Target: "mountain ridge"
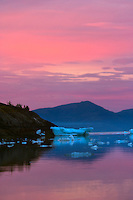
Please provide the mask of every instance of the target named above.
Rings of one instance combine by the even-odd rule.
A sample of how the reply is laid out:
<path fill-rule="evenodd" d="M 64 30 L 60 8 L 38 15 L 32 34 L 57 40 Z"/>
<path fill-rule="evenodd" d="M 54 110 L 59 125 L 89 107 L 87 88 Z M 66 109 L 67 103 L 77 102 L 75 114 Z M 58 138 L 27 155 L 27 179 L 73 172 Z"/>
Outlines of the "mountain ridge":
<path fill-rule="evenodd" d="M 50 108 L 42 108 L 34 110 L 32 110 L 38 114 L 38 115 L 44 119 L 48 120 L 58 125 L 63 124 L 64 126 L 69 124 L 69 125 L 73 123 L 86 123 L 88 122 L 89 124 L 97 127 L 96 130 L 99 131 L 107 130 L 107 131 L 111 130 L 112 131 L 116 130 L 118 125 L 120 128 L 120 130 L 131 128 L 133 123 L 133 109 L 124 110 L 116 113 L 112 111 L 110 111 L 100 106 L 89 101 L 82 101 L 78 103 L 74 103 L 66 104 Z M 102 126 L 106 126 L 105 130 Z M 130 115 L 128 114 L 130 111 Z"/>

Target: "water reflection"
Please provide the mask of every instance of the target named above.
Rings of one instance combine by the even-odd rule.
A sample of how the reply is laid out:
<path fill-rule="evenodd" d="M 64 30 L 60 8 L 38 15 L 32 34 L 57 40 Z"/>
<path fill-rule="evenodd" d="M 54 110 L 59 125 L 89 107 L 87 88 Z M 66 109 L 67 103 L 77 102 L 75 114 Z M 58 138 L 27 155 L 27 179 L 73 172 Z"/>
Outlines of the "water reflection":
<path fill-rule="evenodd" d="M 71 161 L 73 160 L 80 161 L 84 161 L 91 162 L 104 156 L 111 151 L 112 151 L 117 147 L 121 148 L 121 151 L 125 151 L 131 153 L 133 153 L 133 142 L 133 137 L 128 135 L 89 135 L 85 137 L 71 136 L 57 136 L 53 139 L 48 140 L 46 141 L 48 142 L 43 145 L 16 145 L 12 148 L 7 148 L 7 146 L 1 147 L 0 148 L 0 172 L 7 171 L 7 170 L 12 171 L 16 169 L 23 170 L 25 167 L 30 168 L 31 163 L 33 162 L 37 162 L 37 160 L 41 158 L 40 157 L 48 159 L 53 159 L 53 158 Z M 50 148 L 45 148 L 47 147 L 52 147 Z"/>
<path fill-rule="evenodd" d="M 53 146 L 50 148 L 42 148 L 37 145 L 17 145 L 12 148 L 0 147 L 0 165 L 2 168 L 0 175 L 0 192 L 2 200 L 29 200 L 27 199 L 37 200 L 45 199 L 52 200 L 69 200 L 67 199 L 76 200 L 85 200 L 89 199 L 94 200 L 105 200 L 103 199 L 114 200 L 131 200 L 133 195 L 132 185 L 133 183 L 133 175 L 132 171 L 133 167 L 133 148 L 128 144 L 133 142 L 132 138 L 127 135 L 92 135 L 85 137 L 74 137 L 74 139 L 65 137 L 57 137 L 47 142 Z M 23 168 L 30 166 L 30 170 L 17 171 L 17 167 Z M 9 168 L 15 171 L 11 174 L 9 171 L 1 172 Z M 91 147 L 95 146 L 99 147 L 96 149 Z"/>

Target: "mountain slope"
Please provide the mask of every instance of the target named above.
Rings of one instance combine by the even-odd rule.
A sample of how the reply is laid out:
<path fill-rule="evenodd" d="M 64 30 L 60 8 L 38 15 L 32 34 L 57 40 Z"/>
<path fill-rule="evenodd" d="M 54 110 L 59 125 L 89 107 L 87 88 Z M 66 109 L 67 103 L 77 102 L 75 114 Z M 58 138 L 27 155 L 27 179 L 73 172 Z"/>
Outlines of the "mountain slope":
<path fill-rule="evenodd" d="M 93 103 L 89 101 L 82 101 L 84 102 L 77 103 L 73 103 L 59 106 L 51 108 L 45 108 L 34 110 L 37 114 L 43 118 L 49 120 L 58 125 L 69 126 L 83 126 L 90 125 L 94 126 L 96 132 L 97 131 L 108 131 L 127 130 L 132 127 L 132 121 L 131 116 L 133 117 L 132 112 L 130 117 L 127 119 L 128 118 L 123 116 L 128 116 L 128 110 L 127 113 L 123 112 L 115 113 Z"/>
<path fill-rule="evenodd" d="M 117 115 L 122 117 L 126 119 L 129 119 L 133 118 L 133 109 L 129 109 L 125 110 L 121 110 L 123 111 L 117 113 Z"/>
<path fill-rule="evenodd" d="M 64 121 L 71 122 L 71 121 L 75 122 L 82 121 L 87 122 L 88 120 L 91 121 L 95 120 L 98 121 L 98 120 L 111 119 L 115 116 L 115 113 L 107 110 L 91 102 L 87 101 L 83 102 L 77 103 L 75 103 L 63 105 L 51 108 L 45 108 L 34 110 L 34 111 L 42 117 L 48 120 L 50 119 L 53 121 Z"/>
<path fill-rule="evenodd" d="M 35 113 L 31 111 L 10 105 L 8 105 L 0 103 L 0 136 L 1 138 L 6 137 L 34 137 L 36 136 L 35 132 L 37 129 L 41 129 L 47 131 L 51 128 L 49 127 L 54 125 L 53 124 L 45 120 L 40 118 L 40 116 Z"/>

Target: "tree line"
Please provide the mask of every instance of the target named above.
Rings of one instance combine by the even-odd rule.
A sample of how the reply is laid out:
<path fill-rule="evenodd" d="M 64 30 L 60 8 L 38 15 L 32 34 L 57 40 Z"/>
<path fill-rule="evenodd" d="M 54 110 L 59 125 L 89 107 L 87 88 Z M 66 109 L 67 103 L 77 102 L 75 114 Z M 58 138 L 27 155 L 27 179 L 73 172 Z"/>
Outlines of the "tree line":
<path fill-rule="evenodd" d="M 16 106 L 15 106 L 10 102 L 12 101 L 8 101 L 7 104 L 7 105 L 12 106 L 19 108 L 24 109 L 29 111 L 29 106 L 24 105 L 23 107 L 22 104 L 16 104 Z"/>

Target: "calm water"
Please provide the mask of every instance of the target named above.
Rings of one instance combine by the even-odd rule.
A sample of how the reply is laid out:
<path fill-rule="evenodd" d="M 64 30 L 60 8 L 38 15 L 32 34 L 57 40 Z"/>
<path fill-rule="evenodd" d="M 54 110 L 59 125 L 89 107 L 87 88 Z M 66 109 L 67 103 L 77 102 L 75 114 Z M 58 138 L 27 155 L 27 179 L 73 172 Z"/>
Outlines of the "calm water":
<path fill-rule="evenodd" d="M 11 148 L 4 147 L 0 147 L 0 200 L 40 200 L 44 199 L 49 200 L 105 200 L 133 200 L 133 154 L 132 139 L 127 135 L 92 135 L 88 137 L 75 137 L 74 140 L 70 138 L 56 137 L 53 142 L 51 139 L 48 144 L 52 143 L 52 147 L 46 148 L 41 148 L 36 145 L 22 145 L 18 144 Z"/>

